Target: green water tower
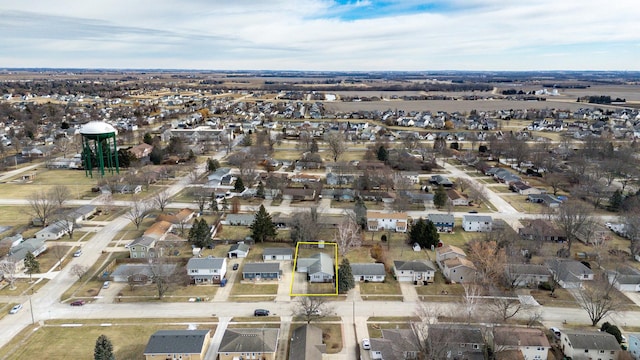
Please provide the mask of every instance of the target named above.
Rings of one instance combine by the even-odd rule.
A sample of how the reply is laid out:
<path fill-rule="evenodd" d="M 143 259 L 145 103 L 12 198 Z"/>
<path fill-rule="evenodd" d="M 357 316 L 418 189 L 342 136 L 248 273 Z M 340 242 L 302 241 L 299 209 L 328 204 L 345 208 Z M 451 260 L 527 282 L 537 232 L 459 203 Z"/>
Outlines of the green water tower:
<path fill-rule="evenodd" d="M 111 125 L 101 121 L 93 121 L 83 125 L 80 129 L 80 133 L 82 136 L 83 145 L 82 158 L 86 176 L 94 177 L 92 171 L 94 167 L 98 168 L 102 177 L 105 175 L 105 166 L 112 175 L 114 172 L 119 173 L 118 154 L 116 143 L 117 130 Z"/>

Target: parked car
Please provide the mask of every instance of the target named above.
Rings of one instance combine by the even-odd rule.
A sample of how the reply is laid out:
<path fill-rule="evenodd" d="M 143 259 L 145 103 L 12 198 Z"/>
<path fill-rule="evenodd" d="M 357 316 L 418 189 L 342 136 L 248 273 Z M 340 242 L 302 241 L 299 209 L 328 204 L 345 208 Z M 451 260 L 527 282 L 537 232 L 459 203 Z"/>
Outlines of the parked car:
<path fill-rule="evenodd" d="M 475 214 L 479 212 L 476 210 L 472 210 L 467 213 L 470 213 Z"/>
<path fill-rule="evenodd" d="M 239 264 L 235 263 L 232 268 L 232 270 L 237 270 L 239 268 Z"/>
<path fill-rule="evenodd" d="M 15 314 L 20 310 L 21 310 L 23 306 L 21 305 L 23 304 L 18 304 L 13 307 L 12 308 L 9 312 L 9 314 Z"/>
<path fill-rule="evenodd" d="M 263 309 L 258 309 L 254 310 L 254 316 L 269 316 L 269 310 Z"/>
<path fill-rule="evenodd" d="M 370 340 L 366 338 L 362 340 L 362 346 L 364 350 L 370 350 Z"/>
<path fill-rule="evenodd" d="M 82 250 L 78 250 L 73 253 L 73 257 L 77 257 L 81 256 L 82 252 Z"/>
<path fill-rule="evenodd" d="M 83 300 L 77 300 L 72 302 L 71 301 L 70 306 L 83 306 L 86 302 Z"/>
<path fill-rule="evenodd" d="M 560 339 L 561 335 L 561 333 L 559 329 L 555 327 L 551 327 L 550 330 L 555 337 L 556 339 Z"/>
<path fill-rule="evenodd" d="M 105 281 L 103 284 L 102 288 L 104 289 L 108 289 L 110 286 L 110 281 Z"/>

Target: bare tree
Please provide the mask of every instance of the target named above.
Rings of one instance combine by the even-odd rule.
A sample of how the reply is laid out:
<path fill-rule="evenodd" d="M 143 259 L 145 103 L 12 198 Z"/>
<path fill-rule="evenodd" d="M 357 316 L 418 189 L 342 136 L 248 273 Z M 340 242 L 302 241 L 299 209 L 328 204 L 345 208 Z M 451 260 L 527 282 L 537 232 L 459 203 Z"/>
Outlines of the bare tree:
<path fill-rule="evenodd" d="M 77 226 L 75 219 L 72 215 L 66 214 L 60 214 L 59 216 L 55 216 L 55 221 L 57 225 L 61 227 L 64 232 L 68 235 L 71 240 L 72 238 Z"/>
<path fill-rule="evenodd" d="M 505 322 L 510 319 L 516 316 L 517 314 L 526 309 L 526 306 L 521 303 L 517 297 L 507 297 L 502 296 L 498 297 L 495 297 L 491 299 L 488 305 L 488 309 L 496 316 L 499 321 Z"/>
<path fill-rule="evenodd" d="M 355 216 L 347 216 L 343 221 L 338 227 L 334 235 L 334 242 L 337 244 L 340 257 L 344 257 L 348 251 L 354 248 L 359 247 L 362 243 L 362 237 L 360 233 L 360 228 L 354 220 Z"/>
<path fill-rule="evenodd" d="M 204 213 L 204 210 L 207 204 L 209 203 L 210 199 L 208 195 L 202 189 L 198 189 L 194 188 L 192 194 L 194 201 L 198 207 L 200 213 Z M 213 195 L 214 197 L 215 199 L 215 195 Z"/>
<path fill-rule="evenodd" d="M 149 268 L 151 275 L 151 281 L 155 284 L 157 292 L 158 298 L 162 299 L 171 286 L 175 282 L 174 273 L 174 268 L 166 260 L 166 258 L 160 257 L 150 257 L 148 260 Z"/>
<path fill-rule="evenodd" d="M 544 178 L 546 183 L 552 188 L 553 194 L 555 196 L 556 196 L 558 192 L 566 182 L 566 180 L 564 176 L 558 173 L 553 172 L 551 173 L 547 173 Z"/>
<path fill-rule="evenodd" d="M 88 267 L 80 264 L 74 264 L 71 268 L 70 270 L 71 274 L 72 274 L 78 277 L 79 281 L 87 272 L 88 270 Z"/>
<path fill-rule="evenodd" d="M 53 254 L 57 261 L 57 265 L 59 271 L 60 270 L 62 265 L 62 261 L 64 257 L 67 253 L 69 249 L 65 246 L 57 245 L 55 246 L 54 246 L 50 249 L 52 254 Z"/>
<path fill-rule="evenodd" d="M 326 298 L 322 297 L 308 296 L 297 297 L 294 313 L 294 315 L 298 316 L 303 318 L 308 324 L 313 321 L 316 321 L 327 316 L 328 314 Z"/>
<path fill-rule="evenodd" d="M 43 191 L 37 191 L 33 193 L 28 197 L 29 205 L 31 209 L 31 214 L 37 219 L 41 220 L 44 228 L 48 223 L 51 217 L 55 212 L 58 208 L 57 203 L 51 194 Z"/>
<path fill-rule="evenodd" d="M 135 225 L 137 230 L 138 230 L 145 218 L 149 215 L 150 209 L 149 205 L 145 202 L 140 200 L 134 195 L 132 201 L 132 206 L 126 211 L 125 217 L 129 220 Z"/>
<path fill-rule="evenodd" d="M 578 289 L 576 297 L 579 306 L 586 311 L 592 323 L 592 326 L 596 326 L 599 321 L 621 309 L 623 305 L 614 294 L 615 290 L 614 285 L 616 281 L 615 277 L 608 281 L 605 274 L 602 277 L 586 284 L 582 288 Z"/>
<path fill-rule="evenodd" d="M 342 134 L 338 132 L 331 132 L 326 136 L 326 140 L 331 154 L 334 162 L 337 162 L 339 157 L 347 150 L 347 146 L 345 142 L 344 138 Z"/>
<path fill-rule="evenodd" d="M 497 242 L 493 240 L 487 241 L 476 239 L 468 243 L 469 253 L 468 259 L 473 262 L 478 272 L 479 280 L 486 285 L 502 283 L 506 261 L 506 256 L 505 249 L 499 247 Z"/>
<path fill-rule="evenodd" d="M 577 239 L 577 236 L 583 227 L 584 226 L 591 221 L 591 212 L 583 203 L 571 200 L 560 205 L 555 218 L 555 222 L 559 229 L 562 231 L 566 238 L 567 244 L 567 256 L 571 254 L 571 248 L 573 241 Z"/>
<path fill-rule="evenodd" d="M 466 321 L 469 325 L 477 312 L 476 311 L 480 303 L 481 299 L 482 289 L 480 285 L 473 283 L 463 283 L 464 294 L 460 304 L 461 310 L 465 317 Z"/>
<path fill-rule="evenodd" d="M 318 208 L 312 207 L 307 211 L 301 211 L 293 214 L 290 227 L 290 237 L 294 243 L 312 241 L 317 239 L 320 231 Z"/>
<path fill-rule="evenodd" d="M 161 212 L 165 212 L 164 211 L 170 200 L 170 196 L 167 190 L 165 189 L 163 190 L 155 193 L 153 196 L 152 200 L 155 205 L 159 208 Z"/>
<path fill-rule="evenodd" d="M 9 283 L 9 288 L 14 291 L 15 287 L 15 282 L 17 278 L 16 273 L 18 260 L 11 256 L 6 256 L 0 263 L 0 271 L 3 275 L 5 280 Z"/>

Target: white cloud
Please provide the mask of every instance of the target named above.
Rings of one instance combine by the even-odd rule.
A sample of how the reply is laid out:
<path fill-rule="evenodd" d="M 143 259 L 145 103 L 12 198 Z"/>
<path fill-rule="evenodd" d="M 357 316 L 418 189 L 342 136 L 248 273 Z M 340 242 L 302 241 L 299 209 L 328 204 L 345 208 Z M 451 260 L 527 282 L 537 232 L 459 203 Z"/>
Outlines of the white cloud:
<path fill-rule="evenodd" d="M 357 10 L 376 11 L 376 0 L 353 1 L 343 6 L 329 0 L 256 0 L 126 1 L 120 0 L 80 2 L 74 0 L 48 1 L 25 0 L 0 4 L 0 31 L 3 35 L 3 45 L 0 49 L 0 66 L 9 67 L 47 66 L 58 67 L 150 67 L 234 69 L 381 70 L 477 69 L 506 70 L 529 69 L 638 69 L 640 35 L 639 8 L 629 1 L 539 0 L 535 2 L 502 0 L 402 1 L 392 2 L 384 11 L 350 20 L 342 20 L 340 13 Z M 410 9 L 431 3 L 433 11 L 394 13 L 396 9 Z M 624 59 L 610 51 L 625 52 Z"/>

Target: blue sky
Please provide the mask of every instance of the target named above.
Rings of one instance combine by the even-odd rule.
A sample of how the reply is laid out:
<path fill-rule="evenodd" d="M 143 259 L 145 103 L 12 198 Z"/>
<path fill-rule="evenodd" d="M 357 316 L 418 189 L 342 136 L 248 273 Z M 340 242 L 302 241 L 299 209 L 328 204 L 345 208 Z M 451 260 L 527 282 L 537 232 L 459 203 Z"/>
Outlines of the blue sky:
<path fill-rule="evenodd" d="M 0 67 L 154 68 L 232 70 L 316 70 L 320 71 L 431 70 L 640 70 L 640 6 L 629 0 L 540 0 L 536 1 L 514 0 L 250 0 L 111 0 L 89 1 L 67 0 L 22 0 L 0 2 Z"/>

